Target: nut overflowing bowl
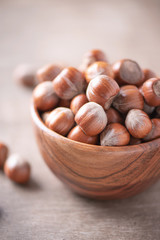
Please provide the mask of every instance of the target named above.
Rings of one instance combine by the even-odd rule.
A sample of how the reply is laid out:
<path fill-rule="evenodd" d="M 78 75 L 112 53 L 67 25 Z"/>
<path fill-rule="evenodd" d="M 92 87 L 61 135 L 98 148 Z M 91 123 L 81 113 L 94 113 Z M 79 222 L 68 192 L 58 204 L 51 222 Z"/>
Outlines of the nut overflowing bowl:
<path fill-rule="evenodd" d="M 125 198 L 137 194 L 145 189 L 160 177 L 160 77 L 149 69 L 143 69 L 135 61 L 128 59 L 122 59 L 111 65 L 101 50 L 92 50 L 85 55 L 82 66 L 77 69 L 73 67 L 60 68 L 57 73 L 57 66 L 53 65 L 46 66 L 37 72 L 37 77 L 40 84 L 34 89 L 31 109 L 33 122 L 37 139 L 38 145 L 44 159 L 55 175 L 74 191 L 82 195 L 93 198 L 102 199 L 112 199 Z"/>
<path fill-rule="evenodd" d="M 155 140 L 137 145 L 118 147 L 111 147 L 91 145 L 74 141 L 62 136 L 47 128 L 41 119 L 38 112 L 32 103 L 31 108 L 31 112 L 34 129 L 39 149 L 45 161 L 53 173 L 64 183 L 75 192 L 87 197 L 98 199 L 117 199 L 129 197 L 139 193 L 147 188 L 160 177 L 160 139 Z"/>

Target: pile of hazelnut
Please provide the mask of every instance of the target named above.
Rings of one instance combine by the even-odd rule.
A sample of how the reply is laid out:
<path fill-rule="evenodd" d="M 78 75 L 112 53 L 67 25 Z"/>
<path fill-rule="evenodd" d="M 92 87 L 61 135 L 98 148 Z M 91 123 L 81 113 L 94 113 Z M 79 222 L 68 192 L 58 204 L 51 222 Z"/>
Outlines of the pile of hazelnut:
<path fill-rule="evenodd" d="M 48 65 L 38 70 L 36 76 L 37 80 L 40 82 L 35 88 L 33 92 L 33 99 L 35 107 L 39 112 L 46 126 L 52 130 L 70 139 L 80 142 L 91 144 L 106 146 L 116 146 L 133 145 L 152 140 L 160 137 L 160 80 L 154 72 L 148 69 L 142 70 L 138 64 L 134 61 L 129 59 L 123 59 L 118 61 L 113 64 L 109 63 L 104 53 L 100 50 L 91 50 L 85 54 L 81 66 L 77 69 L 73 67 L 67 67 L 63 69 L 55 64 Z"/>

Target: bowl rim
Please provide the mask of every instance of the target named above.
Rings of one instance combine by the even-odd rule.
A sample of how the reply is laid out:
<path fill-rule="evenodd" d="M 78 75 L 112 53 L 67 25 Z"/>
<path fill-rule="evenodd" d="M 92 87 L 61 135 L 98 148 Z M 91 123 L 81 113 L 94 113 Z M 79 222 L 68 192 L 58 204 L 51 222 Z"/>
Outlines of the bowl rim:
<path fill-rule="evenodd" d="M 124 150 L 126 151 L 127 149 L 131 151 L 131 150 L 135 151 L 133 150 L 137 149 L 137 146 L 141 146 L 143 147 L 148 146 L 151 142 L 160 143 L 160 138 L 155 139 L 144 143 L 141 143 L 137 145 L 116 146 L 105 146 L 88 144 L 80 142 L 73 140 L 70 139 L 66 137 L 61 135 L 50 129 L 45 125 L 40 116 L 37 109 L 36 108 L 33 102 L 33 98 L 31 101 L 31 103 L 30 110 L 32 119 L 37 126 L 43 131 L 45 132 L 52 137 L 55 137 L 62 140 L 75 145 L 82 147 L 89 148 L 95 150 L 110 150 L 108 151 L 117 150 Z"/>

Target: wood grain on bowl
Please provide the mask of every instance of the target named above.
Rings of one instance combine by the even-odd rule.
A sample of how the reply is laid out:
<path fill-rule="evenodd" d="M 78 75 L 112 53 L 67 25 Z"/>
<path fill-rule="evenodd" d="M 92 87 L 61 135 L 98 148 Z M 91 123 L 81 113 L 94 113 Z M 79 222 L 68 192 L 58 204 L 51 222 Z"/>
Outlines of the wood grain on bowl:
<path fill-rule="evenodd" d="M 68 139 L 52 131 L 46 127 L 40 118 L 32 103 L 31 110 L 32 118 L 37 141 L 41 153 L 45 161 L 54 174 L 63 182 L 74 191 L 84 196 L 97 199 L 118 199 L 130 197 L 146 189 L 158 179 L 160 178 L 160 138 L 146 143 L 131 146 L 117 147 L 95 146 L 81 143 Z"/>

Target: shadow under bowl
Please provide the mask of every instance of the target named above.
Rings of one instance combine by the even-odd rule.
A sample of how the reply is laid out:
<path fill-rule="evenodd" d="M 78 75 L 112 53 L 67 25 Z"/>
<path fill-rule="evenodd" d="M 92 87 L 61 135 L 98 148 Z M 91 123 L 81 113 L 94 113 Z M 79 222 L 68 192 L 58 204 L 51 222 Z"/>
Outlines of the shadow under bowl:
<path fill-rule="evenodd" d="M 131 146 L 115 147 L 99 146 L 86 144 L 74 141 L 60 135 L 46 127 L 42 121 L 37 110 L 36 110 L 32 102 L 31 107 L 31 112 L 33 124 L 38 145 L 43 158 L 51 170 L 58 178 L 75 192 L 86 197 L 97 199 L 118 199 L 127 198 L 143 191 L 160 178 L 160 138 L 149 142 Z"/>

